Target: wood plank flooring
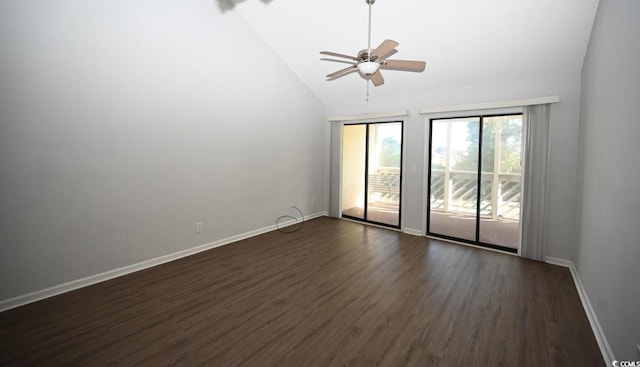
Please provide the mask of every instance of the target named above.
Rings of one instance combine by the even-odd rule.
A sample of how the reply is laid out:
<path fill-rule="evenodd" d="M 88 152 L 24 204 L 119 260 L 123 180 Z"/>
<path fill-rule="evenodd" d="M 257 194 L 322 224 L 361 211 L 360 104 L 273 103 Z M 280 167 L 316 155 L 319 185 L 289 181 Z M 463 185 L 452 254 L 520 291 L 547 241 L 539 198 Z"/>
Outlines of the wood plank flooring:
<path fill-rule="evenodd" d="M 605 366 L 568 270 L 564 268 L 493 252 L 411 236 L 402 233 L 329 218 L 319 218 L 305 223 L 301 231 L 288 234 L 272 232 L 133 274 L 0 313 L 0 365 L 73 366 L 389 366 Z"/>

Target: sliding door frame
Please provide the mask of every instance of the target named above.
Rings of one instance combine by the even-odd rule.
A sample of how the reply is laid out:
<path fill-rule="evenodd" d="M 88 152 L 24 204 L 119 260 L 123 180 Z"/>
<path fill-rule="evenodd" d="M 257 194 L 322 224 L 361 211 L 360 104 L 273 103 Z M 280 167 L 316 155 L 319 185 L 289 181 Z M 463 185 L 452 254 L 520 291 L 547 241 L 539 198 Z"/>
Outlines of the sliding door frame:
<path fill-rule="evenodd" d="M 363 218 L 360 218 L 343 214 L 343 209 L 341 204 L 340 211 L 340 216 L 347 219 L 376 225 L 396 229 L 400 229 L 402 224 L 402 214 L 403 184 L 404 180 L 403 177 L 404 171 L 403 167 L 404 161 L 404 120 L 390 120 L 386 121 L 363 121 L 351 123 L 343 123 L 342 130 L 345 126 L 366 125 L 365 142 L 364 199 L 364 209 Z M 399 179 L 398 212 L 398 226 L 385 223 L 374 221 L 368 219 L 368 209 L 369 165 L 369 149 L 370 125 L 387 124 L 393 123 L 400 124 L 401 131 L 400 152 L 400 162 L 399 168 L 400 172 Z M 341 162 L 340 183 L 340 191 L 342 191 L 342 179 L 343 175 L 342 171 L 343 167 Z M 340 148 L 343 153 L 343 142 Z"/>
<path fill-rule="evenodd" d="M 427 188 L 426 207 L 426 235 L 451 241 L 464 243 L 476 246 L 484 247 L 516 254 L 519 252 L 519 248 L 513 248 L 482 242 L 480 240 L 480 227 L 481 217 L 480 213 L 481 209 L 482 169 L 483 127 L 485 118 L 520 115 L 524 117 L 522 112 L 505 112 L 486 114 L 479 113 L 475 114 L 464 114 L 441 117 L 430 117 L 428 127 L 428 139 L 427 180 L 426 184 Z M 432 169 L 433 135 L 433 120 L 440 120 L 471 119 L 474 118 L 479 118 L 479 140 L 478 155 L 476 196 L 475 231 L 475 240 L 469 240 L 431 232 L 431 191 Z M 524 149 L 524 127 L 522 133 L 523 147 Z M 522 216 L 520 216 L 520 232 L 522 224 Z M 521 206 L 522 204 L 522 186 L 521 188 Z M 524 162 L 522 157 L 520 161 Z"/>

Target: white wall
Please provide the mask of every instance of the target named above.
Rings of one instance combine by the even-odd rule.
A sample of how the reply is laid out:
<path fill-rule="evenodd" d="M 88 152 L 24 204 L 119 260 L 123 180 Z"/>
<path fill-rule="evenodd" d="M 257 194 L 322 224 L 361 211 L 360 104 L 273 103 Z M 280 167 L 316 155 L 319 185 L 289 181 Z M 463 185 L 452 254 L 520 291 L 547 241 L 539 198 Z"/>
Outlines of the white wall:
<path fill-rule="evenodd" d="M 575 225 L 576 196 L 575 191 L 576 184 L 577 166 L 580 76 L 576 74 L 565 74 L 530 80 L 516 80 L 497 82 L 490 84 L 443 90 L 436 90 L 426 93 L 392 97 L 376 97 L 374 88 L 368 105 L 365 101 L 364 94 L 354 99 L 327 107 L 327 116 L 351 114 L 360 114 L 364 112 L 379 112 L 408 109 L 410 114 L 405 125 L 405 190 L 403 198 L 404 206 L 402 215 L 404 228 L 424 233 L 426 229 L 426 204 L 423 200 L 424 183 L 426 179 L 425 158 L 427 123 L 419 111 L 424 107 L 442 106 L 484 102 L 489 102 L 555 95 L 560 95 L 560 103 L 554 104 L 551 109 L 550 182 L 550 195 L 548 215 L 549 226 L 547 243 L 546 256 L 570 260 L 573 254 L 574 237 L 571 230 Z M 413 165 L 417 165 L 417 172 L 413 174 L 409 168 Z"/>
<path fill-rule="evenodd" d="M 0 245 L 0 301 L 274 224 L 278 215 L 292 214 L 288 203 L 298 204 L 306 214 L 323 210 L 324 121 L 323 106 L 249 26 L 233 10 L 222 14 L 215 0 L 164 1 L 121 0 L 100 2 L 64 0 L 49 1 L 13 0 L 0 2 Z M 204 222 L 204 232 L 196 235 L 193 224 Z M 317 207 L 311 206 L 311 198 L 317 199 Z"/>
<path fill-rule="evenodd" d="M 577 234 L 579 240 L 575 249 L 574 261 L 587 294 L 614 354 L 618 360 L 639 360 L 635 347 L 640 341 L 640 167 L 638 161 L 640 154 L 640 45 L 637 40 L 640 33 L 640 2 L 636 0 L 601 0 L 582 73 L 582 90 L 580 136 L 579 208 L 581 209 Z"/>
<path fill-rule="evenodd" d="M 360 206 L 364 207 L 364 193 L 365 161 L 366 157 L 364 148 L 366 145 L 366 125 L 347 126 L 343 130 L 343 145 L 342 160 L 343 174 L 341 191 L 342 204 L 344 210 Z"/>

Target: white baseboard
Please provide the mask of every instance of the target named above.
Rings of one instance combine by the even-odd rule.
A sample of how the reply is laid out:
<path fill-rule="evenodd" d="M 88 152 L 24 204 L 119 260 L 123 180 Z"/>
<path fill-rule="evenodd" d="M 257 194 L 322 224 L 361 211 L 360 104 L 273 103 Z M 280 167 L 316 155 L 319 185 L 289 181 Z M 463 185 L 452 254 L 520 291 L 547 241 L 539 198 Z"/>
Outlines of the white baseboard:
<path fill-rule="evenodd" d="M 61 284 L 41 290 L 0 301 L 0 312 L 4 311 L 51 297 L 77 289 L 102 282 L 135 272 L 166 263 L 211 249 L 269 232 L 277 229 L 275 224 L 272 225 L 229 237 L 212 242 L 176 252 L 130 265 Z M 324 211 L 311 214 L 305 216 L 305 221 L 319 217 L 329 215 Z M 296 223 L 296 220 L 283 221 L 279 223 L 280 228 Z"/>
<path fill-rule="evenodd" d="M 402 229 L 403 232 L 410 235 L 419 236 L 424 236 L 424 234 L 422 230 L 420 230 L 406 227 Z"/>
<path fill-rule="evenodd" d="M 571 268 L 571 267 L 573 263 L 571 260 L 567 260 L 553 257 L 547 257 L 549 256 L 545 257 L 545 262 L 549 264 L 556 265 L 564 267 Z"/>
<path fill-rule="evenodd" d="M 603 357 L 607 366 L 610 366 L 612 362 L 615 358 L 609 344 L 591 304 L 582 283 L 573 261 L 550 257 L 545 257 L 545 262 L 550 264 L 557 265 L 569 268 L 582 304 Z"/>

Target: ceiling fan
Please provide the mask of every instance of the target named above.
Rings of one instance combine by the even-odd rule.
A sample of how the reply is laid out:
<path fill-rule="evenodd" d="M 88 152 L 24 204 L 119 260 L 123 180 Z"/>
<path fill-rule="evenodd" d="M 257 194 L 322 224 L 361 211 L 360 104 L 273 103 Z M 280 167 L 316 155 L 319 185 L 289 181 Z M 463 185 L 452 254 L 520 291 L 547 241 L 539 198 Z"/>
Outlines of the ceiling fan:
<path fill-rule="evenodd" d="M 426 61 L 398 60 L 394 60 L 386 59 L 397 52 L 396 47 L 400 44 L 392 40 L 386 39 L 375 49 L 371 50 L 371 8 L 376 0 L 365 0 L 369 7 L 368 40 L 368 48 L 358 52 L 357 56 L 353 56 L 327 51 L 321 51 L 320 54 L 330 56 L 349 59 L 351 66 L 327 75 L 327 80 L 333 80 L 357 70 L 367 79 L 371 80 L 374 86 L 378 86 L 384 84 L 384 79 L 381 73 L 380 69 L 387 69 L 404 71 L 419 72 L 425 71 Z M 336 60 L 326 59 L 324 60 L 343 62 L 342 60 Z"/>

